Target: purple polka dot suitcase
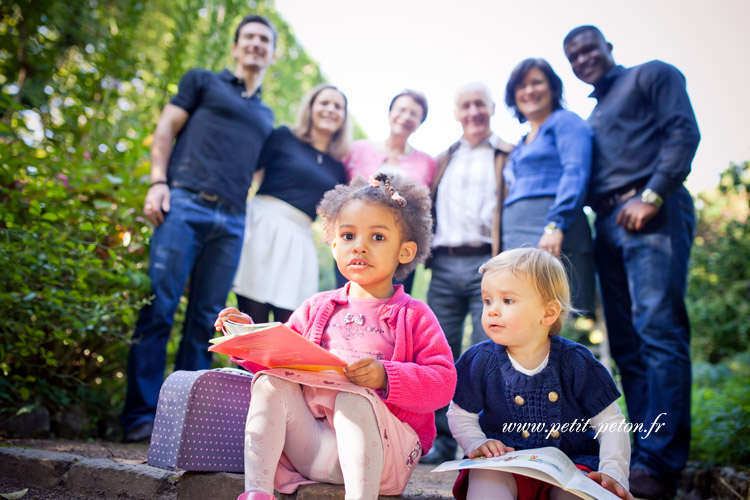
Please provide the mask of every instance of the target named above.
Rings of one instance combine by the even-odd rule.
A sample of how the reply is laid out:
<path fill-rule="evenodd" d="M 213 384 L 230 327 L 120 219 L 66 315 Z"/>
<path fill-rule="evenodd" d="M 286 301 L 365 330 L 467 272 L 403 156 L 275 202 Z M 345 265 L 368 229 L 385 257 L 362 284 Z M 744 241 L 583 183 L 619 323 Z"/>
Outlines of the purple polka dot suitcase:
<path fill-rule="evenodd" d="M 236 472 L 242 473 L 244 468 L 243 450 L 244 446 L 244 428 L 250 401 L 252 374 L 234 368 L 225 368 L 217 370 L 176 371 L 167 378 L 161 388 L 147 461 L 149 465 L 172 470 Z"/>

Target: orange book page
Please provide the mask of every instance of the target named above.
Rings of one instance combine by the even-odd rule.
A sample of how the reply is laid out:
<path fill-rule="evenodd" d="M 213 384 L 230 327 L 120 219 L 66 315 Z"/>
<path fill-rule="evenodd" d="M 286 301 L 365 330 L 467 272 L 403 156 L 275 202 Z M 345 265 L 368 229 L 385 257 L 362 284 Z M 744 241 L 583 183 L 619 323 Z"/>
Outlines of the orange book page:
<path fill-rule="evenodd" d="M 209 351 L 221 353 L 229 355 L 252 362 L 267 368 L 292 368 L 313 371 L 321 371 L 331 369 L 343 374 L 343 368 L 347 363 L 316 344 L 310 341 L 283 324 L 256 331 L 247 334 L 235 336 L 222 342 L 209 347 Z"/>

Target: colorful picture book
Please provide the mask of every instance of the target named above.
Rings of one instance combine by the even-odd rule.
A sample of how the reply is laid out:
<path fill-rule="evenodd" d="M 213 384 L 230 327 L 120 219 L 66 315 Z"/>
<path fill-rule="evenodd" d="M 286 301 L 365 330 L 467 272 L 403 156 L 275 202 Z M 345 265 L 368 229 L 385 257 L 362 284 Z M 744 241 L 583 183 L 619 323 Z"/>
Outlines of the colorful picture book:
<path fill-rule="evenodd" d="M 224 336 L 210 339 L 211 345 L 209 351 L 225 354 L 248 361 L 262 368 L 291 368 L 312 371 L 334 370 L 343 373 L 343 369 L 348 363 L 342 360 L 283 324 L 277 323 L 247 324 L 224 320 Z"/>
<path fill-rule="evenodd" d="M 552 447 L 544 447 L 511 452 L 498 457 L 467 459 L 444 462 L 435 468 L 432 472 L 451 471 L 463 469 L 486 469 L 499 470 L 535 478 L 562 488 L 582 498 L 592 500 L 621 500 L 618 496 L 606 489 L 596 482 L 590 479 L 559 449 Z"/>

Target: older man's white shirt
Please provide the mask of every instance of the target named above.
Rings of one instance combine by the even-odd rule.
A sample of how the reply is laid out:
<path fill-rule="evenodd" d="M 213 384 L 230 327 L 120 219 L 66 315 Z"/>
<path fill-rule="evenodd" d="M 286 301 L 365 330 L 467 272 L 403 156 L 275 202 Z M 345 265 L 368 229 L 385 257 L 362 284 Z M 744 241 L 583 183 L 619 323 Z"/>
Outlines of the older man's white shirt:
<path fill-rule="evenodd" d="M 495 133 L 474 147 L 461 138 L 460 145 L 453 155 L 440 181 L 436 195 L 435 205 L 437 220 L 436 232 L 432 243 L 433 247 L 477 246 L 492 242 L 491 229 L 497 201 L 497 181 L 495 171 L 495 150 L 499 140 Z"/>

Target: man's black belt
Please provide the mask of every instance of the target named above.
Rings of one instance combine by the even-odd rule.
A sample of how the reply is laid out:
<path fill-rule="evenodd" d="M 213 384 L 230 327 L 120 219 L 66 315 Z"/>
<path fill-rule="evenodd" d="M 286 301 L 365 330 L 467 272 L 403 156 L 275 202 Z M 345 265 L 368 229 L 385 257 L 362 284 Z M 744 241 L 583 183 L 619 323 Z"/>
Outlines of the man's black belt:
<path fill-rule="evenodd" d="M 492 250 L 491 244 L 487 243 L 479 246 L 456 246 L 452 247 L 448 246 L 439 246 L 432 249 L 432 255 L 435 256 L 443 255 L 458 256 L 478 256 L 491 254 Z"/>

